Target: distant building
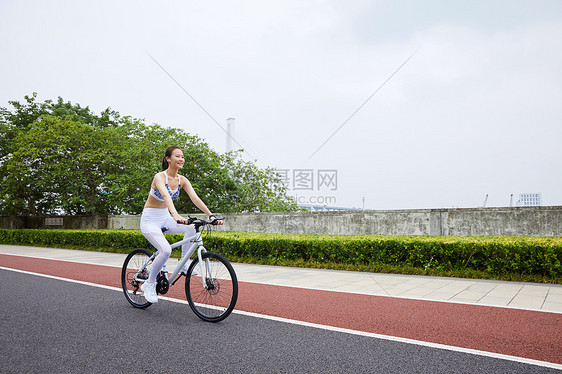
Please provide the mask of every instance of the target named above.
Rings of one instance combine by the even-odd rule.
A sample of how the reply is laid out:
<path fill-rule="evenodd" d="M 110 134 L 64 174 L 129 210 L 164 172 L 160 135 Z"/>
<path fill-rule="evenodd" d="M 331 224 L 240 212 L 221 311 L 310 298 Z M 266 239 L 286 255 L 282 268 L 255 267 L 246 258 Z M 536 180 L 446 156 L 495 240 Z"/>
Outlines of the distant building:
<path fill-rule="evenodd" d="M 542 197 L 541 193 L 521 193 L 519 199 L 517 203 L 517 206 L 541 206 L 542 204 Z"/>
<path fill-rule="evenodd" d="M 313 212 L 324 211 L 358 211 L 363 209 L 357 208 L 335 207 L 333 207 L 325 205 L 318 205 L 302 204 L 298 204 L 297 206 L 302 209 L 307 209 L 305 210 Z"/>

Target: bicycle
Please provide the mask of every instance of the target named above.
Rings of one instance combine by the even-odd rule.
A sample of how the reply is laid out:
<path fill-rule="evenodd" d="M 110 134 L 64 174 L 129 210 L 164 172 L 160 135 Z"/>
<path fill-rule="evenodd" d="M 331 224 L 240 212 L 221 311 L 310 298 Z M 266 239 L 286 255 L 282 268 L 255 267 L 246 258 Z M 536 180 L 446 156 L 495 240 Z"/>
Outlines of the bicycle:
<path fill-rule="evenodd" d="M 217 253 L 207 251 L 203 245 L 202 234 L 202 229 L 206 228 L 210 231 L 210 226 L 217 223 L 190 217 L 188 222 L 195 225 L 196 233 L 192 236 L 171 244 L 172 249 L 191 242 L 191 246 L 184 257 L 180 259 L 171 275 L 162 269 L 157 276 L 156 293 L 163 295 L 185 274 L 185 291 L 187 300 L 192 310 L 199 318 L 209 322 L 220 322 L 230 315 L 236 304 L 238 293 L 238 283 L 236 274 L 230 263 L 222 256 Z M 130 304 L 136 308 L 146 308 L 153 304 L 145 300 L 140 287 L 148 278 L 150 268 L 158 252 L 153 253 L 143 248 L 137 248 L 128 254 L 123 265 L 121 277 L 122 287 L 126 298 Z M 197 248 L 197 255 L 190 264 L 186 274 L 181 273 L 181 269 L 192 256 Z M 162 228 L 162 232 L 166 232 L 168 228 Z M 194 272 L 197 267 L 198 273 Z"/>

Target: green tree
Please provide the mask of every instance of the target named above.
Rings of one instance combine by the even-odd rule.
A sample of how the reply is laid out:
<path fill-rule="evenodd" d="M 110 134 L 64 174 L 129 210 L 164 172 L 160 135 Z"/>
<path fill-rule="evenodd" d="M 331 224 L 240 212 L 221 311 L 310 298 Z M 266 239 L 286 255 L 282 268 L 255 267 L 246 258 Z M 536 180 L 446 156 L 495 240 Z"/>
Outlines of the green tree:
<path fill-rule="evenodd" d="M 55 102 L 48 100 L 39 104 L 35 94 L 25 97 L 26 103 L 11 101 L 14 111 L 0 107 L 0 213 L 22 215 L 73 214 L 137 214 L 141 212 L 154 174 L 159 171 L 164 150 L 172 143 L 183 148 L 186 162 L 182 173 L 191 181 L 198 194 L 213 211 L 225 212 L 270 211 L 297 210 L 296 203 L 289 197 L 272 168 L 260 169 L 254 163 L 243 161 L 239 152 L 220 154 L 211 149 L 206 142 L 179 129 L 164 128 L 156 124 L 147 125 L 141 120 L 127 116 L 123 117 L 108 108 L 99 115 L 92 113 L 88 108 L 59 99 Z M 185 193 L 177 202 L 178 211 L 186 213 L 197 211 Z"/>
<path fill-rule="evenodd" d="M 60 96 L 57 101 L 46 100 L 42 103 L 36 101 L 38 93 L 34 93 L 30 96 L 25 96 L 25 102 L 21 103 L 17 101 L 11 101 L 8 103 L 14 107 L 13 112 L 0 106 L 0 131 L 3 136 L 0 139 L 0 166 L 6 156 L 13 151 L 12 143 L 15 137 L 19 132 L 27 130 L 29 126 L 40 118 L 45 115 L 51 115 L 62 118 L 70 117 L 74 121 L 98 127 L 118 126 L 120 117 L 118 113 L 108 108 L 102 112 L 99 116 L 92 113 L 88 107 L 82 107 L 78 104 L 73 104 L 69 102 L 65 102 Z"/>
<path fill-rule="evenodd" d="M 19 131 L 13 140 L 14 152 L 8 155 L 4 167 L 7 177 L 3 182 L 9 203 L 5 210 L 11 214 L 53 214 L 59 212 L 74 214 L 116 213 L 118 209 L 107 201 L 113 176 L 117 174 L 118 162 L 115 162 L 119 155 L 116 146 L 119 141 L 119 131 L 115 128 L 98 128 L 75 121 L 68 117 L 64 119 L 46 114 L 27 127 L 27 131 Z"/>

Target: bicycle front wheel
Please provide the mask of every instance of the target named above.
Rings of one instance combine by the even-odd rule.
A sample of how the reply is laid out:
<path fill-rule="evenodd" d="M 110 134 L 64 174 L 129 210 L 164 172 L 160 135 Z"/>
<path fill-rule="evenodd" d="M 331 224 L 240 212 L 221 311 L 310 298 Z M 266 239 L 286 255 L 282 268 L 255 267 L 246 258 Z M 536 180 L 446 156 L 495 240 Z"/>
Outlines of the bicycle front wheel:
<path fill-rule="evenodd" d="M 121 277 L 122 288 L 126 298 L 130 304 L 137 308 L 146 308 L 152 304 L 145 299 L 140 287 L 148 278 L 149 273 L 152 262 L 151 258 L 152 253 L 146 249 L 140 248 L 132 251 L 127 257 L 123 265 Z"/>
<path fill-rule="evenodd" d="M 203 264 L 202 268 L 203 272 L 201 275 L 201 270 L 199 258 L 193 260 L 187 272 L 186 279 L 185 288 L 187 300 L 191 308 L 197 316 L 206 321 L 211 322 L 218 322 L 224 319 L 231 313 L 235 306 L 238 294 L 238 284 L 236 275 L 230 263 L 223 257 L 217 253 L 207 252 L 202 254 Z M 193 274 L 195 269 L 196 274 Z"/>

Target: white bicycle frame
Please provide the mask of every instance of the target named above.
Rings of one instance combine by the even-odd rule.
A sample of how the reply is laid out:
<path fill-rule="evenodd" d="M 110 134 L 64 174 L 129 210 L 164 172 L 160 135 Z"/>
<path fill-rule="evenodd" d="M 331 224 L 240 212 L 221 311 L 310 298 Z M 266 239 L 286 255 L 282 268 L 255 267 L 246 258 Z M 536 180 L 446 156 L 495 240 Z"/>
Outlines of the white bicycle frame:
<path fill-rule="evenodd" d="M 170 284 L 173 284 L 182 268 L 192 256 L 195 250 L 198 249 L 199 271 L 202 279 L 203 287 L 207 288 L 207 278 L 212 278 L 210 265 L 208 259 L 205 260 L 205 264 L 206 272 L 203 271 L 203 264 L 202 253 L 206 253 L 207 251 L 203 245 L 202 234 L 199 230 L 196 234 L 177 242 L 171 244 L 172 250 L 185 244 L 191 242 L 193 243 L 185 255 L 176 266 L 174 270 L 170 276 L 167 276 Z M 151 256 L 149 261 L 154 259 L 158 254 L 158 251 Z M 142 267 L 146 266 L 146 264 Z"/>

